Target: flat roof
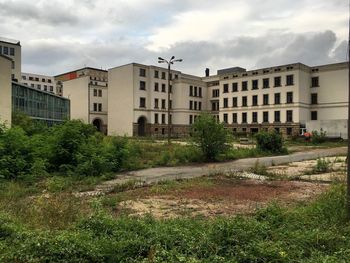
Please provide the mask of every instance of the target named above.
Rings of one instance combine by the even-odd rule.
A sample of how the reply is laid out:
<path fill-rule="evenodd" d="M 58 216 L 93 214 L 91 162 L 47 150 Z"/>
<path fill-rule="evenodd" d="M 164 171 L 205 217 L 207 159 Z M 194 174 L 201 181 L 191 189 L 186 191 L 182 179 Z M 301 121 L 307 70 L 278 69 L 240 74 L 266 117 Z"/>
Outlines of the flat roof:
<path fill-rule="evenodd" d="M 8 43 L 11 44 L 16 45 L 20 45 L 20 41 L 8 38 L 2 37 L 0 35 L 0 42 Z"/>
<path fill-rule="evenodd" d="M 108 72 L 108 70 L 104 70 L 96 68 L 90 67 L 85 67 L 81 68 L 67 72 L 61 74 L 55 75 L 53 76 L 56 77 L 64 75 L 75 72 L 82 70 L 88 69 L 95 70 L 103 72 Z"/>

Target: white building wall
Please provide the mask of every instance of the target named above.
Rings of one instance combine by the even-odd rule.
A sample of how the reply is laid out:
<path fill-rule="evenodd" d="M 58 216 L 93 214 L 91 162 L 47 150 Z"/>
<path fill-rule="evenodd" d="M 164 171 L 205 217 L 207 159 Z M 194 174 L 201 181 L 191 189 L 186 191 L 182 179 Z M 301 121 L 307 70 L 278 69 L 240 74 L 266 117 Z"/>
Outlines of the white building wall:
<path fill-rule="evenodd" d="M 12 89 L 11 78 L 12 70 L 11 68 L 12 62 L 10 59 L 0 55 L 0 110 L 0 123 L 5 123 L 5 125 L 10 126 L 11 126 L 12 111 Z"/>

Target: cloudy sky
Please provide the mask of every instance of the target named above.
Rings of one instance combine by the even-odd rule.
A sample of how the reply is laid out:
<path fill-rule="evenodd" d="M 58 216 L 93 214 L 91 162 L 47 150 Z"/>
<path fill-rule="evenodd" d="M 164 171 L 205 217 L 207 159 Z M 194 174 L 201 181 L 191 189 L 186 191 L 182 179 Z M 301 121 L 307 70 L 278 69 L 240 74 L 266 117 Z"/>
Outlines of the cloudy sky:
<path fill-rule="evenodd" d="M 131 62 L 156 64 L 158 56 L 169 57 L 173 55 L 184 59 L 183 63 L 176 64 L 175 68 L 191 74 L 203 75 L 206 67 L 210 68 L 212 73 L 221 68 L 239 66 L 249 69 L 288 63 L 301 62 L 309 65 L 345 61 L 347 53 L 348 0 L 158 0 L 0 0 L 0 36 L 20 40 L 22 45 L 22 71 L 43 74 L 54 75 L 81 67 L 88 66 L 106 69 Z"/>

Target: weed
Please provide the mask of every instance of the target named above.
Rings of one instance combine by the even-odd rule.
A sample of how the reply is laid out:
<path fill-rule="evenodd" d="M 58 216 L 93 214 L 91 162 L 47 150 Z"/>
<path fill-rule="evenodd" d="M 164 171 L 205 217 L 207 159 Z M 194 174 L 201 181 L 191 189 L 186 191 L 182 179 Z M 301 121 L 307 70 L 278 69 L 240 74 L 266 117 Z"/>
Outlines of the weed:
<path fill-rule="evenodd" d="M 253 174 L 254 173 L 260 175 L 267 175 L 268 173 L 267 174 L 267 169 L 266 165 L 262 164 L 257 160 L 254 165 L 250 170 Z"/>
<path fill-rule="evenodd" d="M 328 172 L 332 170 L 332 165 L 330 161 L 324 158 L 318 158 L 315 167 L 313 168 L 313 172 L 316 173 L 324 173 Z"/>

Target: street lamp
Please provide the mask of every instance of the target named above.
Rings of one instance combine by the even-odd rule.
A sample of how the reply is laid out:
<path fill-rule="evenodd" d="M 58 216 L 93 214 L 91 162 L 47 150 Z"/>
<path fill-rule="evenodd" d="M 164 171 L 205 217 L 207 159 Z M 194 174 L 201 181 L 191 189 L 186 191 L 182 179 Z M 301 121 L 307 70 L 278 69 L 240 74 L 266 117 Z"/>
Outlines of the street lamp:
<path fill-rule="evenodd" d="M 171 72 L 170 74 L 171 69 L 171 65 L 175 63 L 176 62 L 182 62 L 182 59 L 175 59 L 175 55 L 174 57 L 173 55 L 169 61 L 164 59 L 160 57 L 158 57 L 158 63 L 167 63 L 168 67 L 168 92 L 167 90 L 168 96 L 168 105 L 167 109 L 168 121 L 168 144 L 170 144 L 171 132 L 170 112 L 170 80 Z"/>

